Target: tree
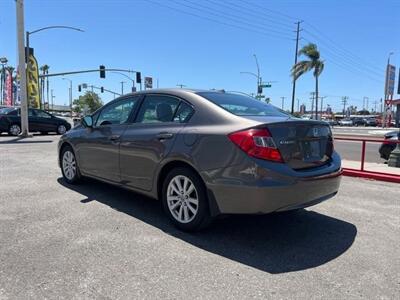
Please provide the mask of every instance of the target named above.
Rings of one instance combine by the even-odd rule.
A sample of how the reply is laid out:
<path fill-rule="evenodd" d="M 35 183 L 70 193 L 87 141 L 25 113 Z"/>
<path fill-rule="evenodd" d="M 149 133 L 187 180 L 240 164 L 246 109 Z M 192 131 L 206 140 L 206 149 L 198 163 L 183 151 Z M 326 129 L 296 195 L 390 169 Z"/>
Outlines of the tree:
<path fill-rule="evenodd" d="M 313 74 L 315 78 L 315 84 L 316 106 L 316 111 L 315 115 L 318 120 L 318 79 L 324 68 L 324 61 L 320 60 L 320 54 L 318 50 L 316 45 L 312 43 L 307 44 L 303 48 L 298 51 L 298 56 L 304 55 L 309 59 L 300 61 L 293 66 L 291 72 L 294 81 L 296 80 L 305 73 L 309 72 L 309 71 L 313 70 Z"/>
<path fill-rule="evenodd" d="M 73 110 L 78 113 L 83 113 L 85 114 L 92 113 L 103 105 L 103 103 L 101 99 L 97 93 L 89 91 L 86 91 L 86 93 L 73 101 Z"/>
<path fill-rule="evenodd" d="M 41 101 L 44 105 L 45 101 L 46 103 L 44 95 L 45 89 L 45 81 L 43 77 L 42 77 L 40 81 L 41 89 Z M 38 69 L 43 72 L 42 73 L 43 75 L 48 74 L 48 70 L 51 67 L 46 64 L 42 66 Z M 46 87 L 47 93 L 47 104 L 49 101 L 49 81 L 48 77 L 46 77 L 47 81 Z"/>

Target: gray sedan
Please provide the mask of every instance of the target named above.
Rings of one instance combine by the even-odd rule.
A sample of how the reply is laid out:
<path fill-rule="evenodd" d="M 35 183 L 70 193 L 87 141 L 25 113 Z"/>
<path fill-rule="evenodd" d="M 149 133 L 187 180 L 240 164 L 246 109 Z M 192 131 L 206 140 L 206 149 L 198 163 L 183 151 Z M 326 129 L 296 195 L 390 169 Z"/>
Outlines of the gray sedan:
<path fill-rule="evenodd" d="M 214 217 L 223 214 L 262 214 L 303 208 L 333 197 L 338 192 L 341 176 L 341 159 L 334 150 L 331 130 L 326 122 L 298 119 L 270 105 L 246 96 L 218 91 L 175 89 L 162 89 L 139 92 L 125 95 L 109 103 L 90 116 L 86 116 L 80 125 L 62 136 L 59 143 L 59 163 L 64 179 L 72 185 L 86 176 L 126 188 L 160 200 L 168 217 L 180 229 L 190 231 L 198 230 L 208 225 Z"/>

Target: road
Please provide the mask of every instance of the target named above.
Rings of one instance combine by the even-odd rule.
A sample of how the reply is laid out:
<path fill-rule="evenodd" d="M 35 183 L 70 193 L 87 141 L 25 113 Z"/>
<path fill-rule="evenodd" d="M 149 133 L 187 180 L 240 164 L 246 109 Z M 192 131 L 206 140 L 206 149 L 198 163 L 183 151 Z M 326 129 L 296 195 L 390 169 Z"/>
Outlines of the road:
<path fill-rule="evenodd" d="M 397 299 L 400 292 L 399 273 L 400 216 L 399 185 L 344 177 L 339 194 L 333 199 L 306 210 L 290 213 L 261 216 L 239 216 L 222 218 L 206 231 L 196 234 L 186 234 L 175 229 L 164 216 L 157 201 L 106 184 L 90 181 L 74 186 L 66 184 L 62 179 L 57 165 L 56 148 L 57 136 L 48 135 L 19 141 L 7 136 L 0 136 L 0 299 L 86 298 L 117 299 L 246 299 L 250 298 L 263 299 Z"/>
<path fill-rule="evenodd" d="M 361 157 L 361 148 L 362 144 L 361 142 L 345 141 L 339 140 L 335 140 L 334 146 L 337 152 L 341 155 L 342 159 L 356 161 L 360 161 Z M 383 163 L 386 161 L 380 158 L 379 149 L 381 143 L 366 143 L 365 162 Z"/>

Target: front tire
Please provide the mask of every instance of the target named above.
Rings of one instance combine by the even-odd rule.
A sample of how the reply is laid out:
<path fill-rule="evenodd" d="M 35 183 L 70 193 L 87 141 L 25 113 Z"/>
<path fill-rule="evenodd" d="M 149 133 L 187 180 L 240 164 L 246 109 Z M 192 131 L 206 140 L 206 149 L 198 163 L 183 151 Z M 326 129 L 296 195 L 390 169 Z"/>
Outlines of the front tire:
<path fill-rule="evenodd" d="M 200 177 L 193 171 L 187 168 L 179 167 L 180 168 L 173 169 L 166 177 L 163 183 L 162 194 L 162 201 L 163 207 L 166 213 L 175 226 L 184 231 L 197 231 L 204 228 L 210 224 L 212 219 L 209 212 L 208 201 L 205 187 Z"/>
<path fill-rule="evenodd" d="M 78 166 L 76 158 L 73 149 L 69 146 L 65 146 L 62 150 L 61 154 L 60 163 L 63 177 L 66 182 L 70 184 L 74 184 L 78 183 L 81 179 L 81 175 Z"/>
<path fill-rule="evenodd" d="M 13 136 L 17 136 L 21 133 L 21 129 L 20 125 L 16 124 L 12 124 L 9 128 L 9 134 Z"/>

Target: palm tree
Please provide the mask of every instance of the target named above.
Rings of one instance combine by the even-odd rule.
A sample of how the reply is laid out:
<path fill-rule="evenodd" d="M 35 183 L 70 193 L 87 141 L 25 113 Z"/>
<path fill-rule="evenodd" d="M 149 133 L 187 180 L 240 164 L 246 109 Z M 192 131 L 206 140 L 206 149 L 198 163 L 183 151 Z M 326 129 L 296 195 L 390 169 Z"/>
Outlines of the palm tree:
<path fill-rule="evenodd" d="M 300 76 L 309 71 L 313 70 L 313 74 L 315 78 L 315 84 L 316 106 L 316 111 L 315 115 L 318 120 L 318 79 L 324 68 L 324 61 L 320 60 L 320 54 L 318 50 L 316 45 L 312 43 L 307 44 L 303 48 L 298 51 L 298 56 L 305 55 L 309 60 L 300 61 L 293 66 L 291 72 L 293 80 L 297 80 Z"/>
<path fill-rule="evenodd" d="M 41 79 L 41 92 L 42 96 L 41 103 L 42 101 L 44 106 L 45 100 L 44 102 L 45 98 L 44 96 L 45 88 L 45 81 L 43 77 Z M 50 67 L 46 64 L 39 68 L 43 75 L 48 74 L 48 71 Z M 49 100 L 48 92 L 49 90 L 49 85 L 48 76 L 47 79 L 47 103 Z M 42 103 L 41 104 L 42 106 Z"/>

